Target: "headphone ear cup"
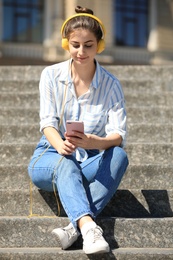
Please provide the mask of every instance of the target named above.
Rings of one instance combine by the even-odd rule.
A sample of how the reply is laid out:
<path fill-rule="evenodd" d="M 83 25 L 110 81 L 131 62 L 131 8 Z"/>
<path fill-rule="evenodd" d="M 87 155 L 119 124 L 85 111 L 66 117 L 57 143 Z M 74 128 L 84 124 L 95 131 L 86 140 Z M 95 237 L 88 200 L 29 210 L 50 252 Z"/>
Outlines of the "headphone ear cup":
<path fill-rule="evenodd" d="M 105 43 L 104 39 L 101 39 L 98 43 L 97 53 L 101 53 L 105 48 Z"/>
<path fill-rule="evenodd" d="M 68 51 L 69 49 L 69 43 L 67 38 L 63 38 L 62 41 L 62 47 L 63 49 Z"/>

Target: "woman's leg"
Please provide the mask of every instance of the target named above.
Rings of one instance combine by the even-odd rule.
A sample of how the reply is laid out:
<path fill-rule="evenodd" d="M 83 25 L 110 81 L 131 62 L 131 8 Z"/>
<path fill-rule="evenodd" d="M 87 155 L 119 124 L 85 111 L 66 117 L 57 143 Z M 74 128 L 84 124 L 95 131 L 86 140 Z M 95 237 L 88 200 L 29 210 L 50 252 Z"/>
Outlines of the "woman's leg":
<path fill-rule="evenodd" d="M 82 165 L 83 171 L 87 178 L 92 168 L 92 174 L 91 179 L 95 175 L 93 183 L 92 181 L 87 189 L 87 195 L 86 193 L 83 184 L 81 167 L 73 156 L 63 157 L 57 153 L 53 147 L 46 148 L 41 146 L 42 147 L 37 148 L 28 168 L 29 174 L 33 182 L 38 187 L 52 192 L 52 180 L 54 181 L 60 196 L 62 204 L 75 228 L 71 227 L 66 229 L 59 228 L 52 231 L 59 239 L 64 248 L 68 248 L 77 239 L 78 235 L 76 228 L 77 222 L 80 227 L 84 241 L 83 244 L 84 253 L 109 252 L 109 246 L 102 236 L 103 230 L 95 224 L 90 216 L 94 217 L 91 209 L 93 209 L 96 217 L 110 199 L 115 192 L 124 173 L 127 166 L 128 162 L 125 152 L 123 157 L 123 151 L 118 156 L 118 152 L 114 153 L 114 149 L 110 149 L 92 159 L 89 158 L 86 163 Z M 115 180 L 116 184 L 110 186 L 111 178 Z M 120 164 L 123 162 L 123 158 L 124 156 L 124 166 Z M 115 159 L 119 159 L 119 164 Z M 115 164 L 116 171 L 113 170 Z M 105 168 L 107 173 L 105 178 Z M 112 187 L 116 187 L 114 191 Z"/>
<path fill-rule="evenodd" d="M 88 199 L 90 203 L 91 210 L 96 217 L 100 213 L 110 200 L 116 191 L 119 185 L 128 165 L 128 159 L 126 153 L 122 148 L 118 147 L 111 147 L 110 149 L 106 150 L 98 155 L 88 159 L 88 160 L 81 164 L 82 171 L 84 175 L 84 181 Z"/>
<path fill-rule="evenodd" d="M 53 182 L 54 182 L 60 198 L 62 204 L 70 220 L 76 228 L 77 224 L 77 220 L 86 215 L 94 216 L 91 211 L 86 192 L 83 186 L 82 174 L 80 165 L 73 156 L 68 156 L 64 157 L 58 154 L 54 148 L 50 146 L 46 151 L 46 147 L 39 146 L 36 150 L 33 156 L 29 165 L 28 170 L 30 177 L 33 183 L 39 188 L 48 191 L 53 191 Z"/>

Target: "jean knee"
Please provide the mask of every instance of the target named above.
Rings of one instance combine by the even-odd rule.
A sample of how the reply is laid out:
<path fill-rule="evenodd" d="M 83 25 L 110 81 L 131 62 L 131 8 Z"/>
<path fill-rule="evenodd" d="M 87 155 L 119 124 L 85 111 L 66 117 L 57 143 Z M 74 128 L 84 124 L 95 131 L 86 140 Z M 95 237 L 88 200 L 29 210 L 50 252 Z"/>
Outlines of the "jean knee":
<path fill-rule="evenodd" d="M 127 154 L 125 150 L 121 147 L 117 146 L 113 147 L 112 148 L 114 153 L 120 155 L 122 158 L 127 159 Z"/>
<path fill-rule="evenodd" d="M 37 188 L 47 191 L 53 191 L 53 170 L 51 169 L 38 168 L 34 168 L 28 167 L 28 173 L 32 182 Z"/>
<path fill-rule="evenodd" d="M 111 162 L 114 162 L 120 166 L 118 167 L 123 167 L 126 171 L 126 169 L 129 163 L 128 157 L 126 152 L 123 148 L 116 146 L 117 147 L 113 147 L 111 148 L 112 152 L 111 150 L 113 161 Z"/>

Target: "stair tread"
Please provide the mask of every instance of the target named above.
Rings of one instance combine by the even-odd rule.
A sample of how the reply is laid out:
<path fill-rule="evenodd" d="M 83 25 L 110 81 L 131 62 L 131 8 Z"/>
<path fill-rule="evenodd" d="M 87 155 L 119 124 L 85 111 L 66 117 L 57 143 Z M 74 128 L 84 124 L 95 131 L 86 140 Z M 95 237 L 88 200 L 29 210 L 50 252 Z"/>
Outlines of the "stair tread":
<path fill-rule="evenodd" d="M 79 253 L 84 254 L 83 250 L 82 249 L 78 249 L 72 250 L 74 249 L 67 250 L 63 250 L 59 247 L 55 248 L 56 247 L 27 247 L 22 248 L 20 247 L 13 247 L 11 248 L 0 248 L 0 253 L 3 252 L 10 252 L 17 253 L 21 252 L 30 253 L 30 252 L 37 253 L 41 253 L 43 254 L 48 252 L 51 253 L 58 253 L 58 252 L 66 254 L 72 254 Z M 164 252 L 164 253 L 173 255 L 173 248 L 152 248 L 148 247 L 146 248 L 117 248 L 110 251 L 113 251 L 111 252 L 124 254 L 129 253 L 145 253 L 145 255 L 149 255 L 155 253 L 159 254 Z"/>
<path fill-rule="evenodd" d="M 67 260 L 80 259 L 85 260 L 89 259 L 98 260 L 108 260 L 112 259 L 123 260 L 131 259 L 136 260 L 145 260 L 151 258 L 154 260 L 173 259 L 173 248 L 168 249 L 148 248 L 119 248 L 112 250 L 108 253 L 104 254 L 86 255 L 82 249 L 61 250 L 60 248 L 48 248 L 8 248 L 0 249 L 0 257 L 4 257 L 4 259 L 8 260 L 36 260 L 34 259 L 41 260 L 54 260 Z"/>
<path fill-rule="evenodd" d="M 123 66 L 119 65 L 113 66 L 115 65 L 105 65 L 104 67 L 119 78 L 121 79 L 128 78 L 129 80 L 135 78 L 140 79 L 138 78 L 146 79 L 150 79 L 152 78 L 159 81 L 162 77 L 167 76 L 167 79 L 173 75 L 173 66 L 171 65 L 156 65 L 158 66 L 152 65 L 148 66 L 142 65 L 129 65 Z M 9 79 L 14 79 L 12 80 L 19 79 L 23 79 L 27 80 L 31 78 L 31 73 L 32 75 L 32 79 L 36 79 L 40 77 L 40 74 L 45 67 L 46 66 L 34 65 L 14 66 L 10 65 L 12 66 L 1 66 L 0 74 L 0 78 L 2 79 L 6 78 L 6 80 Z"/>
<path fill-rule="evenodd" d="M 127 143 L 135 142 L 142 143 L 150 142 L 154 143 L 172 143 L 173 141 L 173 124 L 170 122 L 166 124 L 156 123 L 158 124 L 149 123 L 143 124 L 145 123 L 129 123 L 127 126 L 128 134 L 127 139 Z M 32 142 L 38 142 L 41 136 L 39 124 L 30 124 L 26 123 L 26 124 L 21 123 L 19 128 L 19 124 L 11 124 L 9 128 L 9 124 L 0 124 L 0 135 L 1 143 L 24 143 L 28 141 L 28 139 Z"/>
<path fill-rule="evenodd" d="M 139 165 L 142 164 L 147 164 L 154 163 L 159 165 L 162 164 L 173 164 L 172 160 L 173 148 L 173 143 L 138 143 L 132 142 L 134 143 L 127 143 L 125 150 L 127 151 L 130 163 Z M 2 165 L 7 165 L 5 164 L 13 165 L 14 163 L 18 165 L 25 163 L 25 164 L 29 163 L 30 157 L 31 157 L 36 146 L 36 142 L 28 143 L 22 143 L 22 144 L 15 142 L 17 143 L 1 144 L 0 149 L 0 154 L 3 160 L 1 164 Z"/>
<path fill-rule="evenodd" d="M 127 108 L 129 104 L 134 104 L 134 106 L 153 106 L 155 107 L 160 106 L 164 106 L 173 107 L 172 98 L 173 100 L 173 93 L 162 93 L 162 96 L 160 93 L 151 95 L 149 92 L 148 95 L 145 91 L 143 94 L 140 92 L 132 92 L 132 91 L 128 93 L 125 93 L 126 104 Z M 29 108 L 33 106 L 38 108 L 39 104 L 39 95 L 36 93 L 31 92 L 33 93 L 19 93 L 15 94 L 15 93 L 8 94 L 2 93 L 0 94 L 0 98 L 1 106 L 7 106 L 24 107 Z"/>
<path fill-rule="evenodd" d="M 142 218 L 154 218 L 173 217 L 173 187 L 169 189 L 165 187 L 163 190 L 158 188 L 156 189 L 144 190 L 131 188 L 127 189 L 122 189 L 120 187 L 100 215 L 102 217 Z M 28 187 L 8 190 L 0 189 L 1 203 L 0 212 L 0 216 L 24 216 L 29 215 L 29 212 L 31 204 L 30 200 L 31 196 L 29 182 L 28 180 Z M 56 200 L 53 192 L 46 192 L 42 190 L 37 190 L 33 185 L 32 192 L 32 206 L 33 212 L 42 215 L 49 215 L 53 216 L 58 214 L 58 209 Z M 62 217 L 66 216 L 63 208 L 60 203 L 61 215 Z"/>
<path fill-rule="evenodd" d="M 161 164 L 159 165 L 154 163 L 150 164 L 142 164 L 138 165 L 130 163 L 130 164 L 125 175 L 124 176 L 120 185 L 119 189 L 123 189 L 127 190 L 131 189 L 148 190 L 146 189 L 153 190 L 159 190 L 172 189 L 173 181 L 173 165 L 167 164 L 163 165 Z M 18 165 L 8 164 L 4 165 L 0 165 L 0 174 L 1 176 L 0 189 L 12 190 L 14 189 L 19 189 L 23 188 L 24 189 L 28 188 L 29 183 L 28 170 L 27 172 L 28 163 L 22 163 Z M 20 178 L 20 182 L 18 181 Z"/>
<path fill-rule="evenodd" d="M 105 238 L 108 242 L 112 248 L 119 246 L 120 248 L 125 247 L 148 247 L 169 248 L 173 248 L 173 239 L 172 235 L 173 229 L 173 218 L 112 218 L 98 218 L 97 222 L 103 229 Z M 0 226 L 1 230 L 0 247 L 43 247 L 56 247 L 57 243 L 56 239 L 52 237 L 51 231 L 58 226 L 59 227 L 65 226 L 69 223 L 67 218 L 61 217 L 34 217 L 30 218 L 26 217 L 4 217 L 0 217 Z M 80 239 L 77 243 L 80 244 Z"/>

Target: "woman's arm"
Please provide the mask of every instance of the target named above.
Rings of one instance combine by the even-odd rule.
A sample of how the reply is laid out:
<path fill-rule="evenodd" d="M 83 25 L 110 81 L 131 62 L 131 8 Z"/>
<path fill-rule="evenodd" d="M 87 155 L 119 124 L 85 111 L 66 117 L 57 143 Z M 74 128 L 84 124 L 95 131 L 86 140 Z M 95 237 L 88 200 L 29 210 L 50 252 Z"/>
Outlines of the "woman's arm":
<path fill-rule="evenodd" d="M 75 150 L 76 149 L 75 145 L 71 143 L 67 140 L 64 141 L 61 137 L 57 130 L 55 128 L 51 127 L 47 127 L 43 129 L 43 132 L 47 139 L 50 143 L 57 151 L 59 154 L 64 155 L 68 155 L 72 154 Z"/>

